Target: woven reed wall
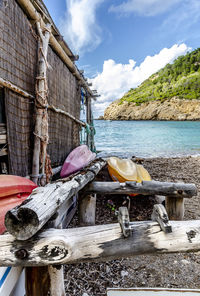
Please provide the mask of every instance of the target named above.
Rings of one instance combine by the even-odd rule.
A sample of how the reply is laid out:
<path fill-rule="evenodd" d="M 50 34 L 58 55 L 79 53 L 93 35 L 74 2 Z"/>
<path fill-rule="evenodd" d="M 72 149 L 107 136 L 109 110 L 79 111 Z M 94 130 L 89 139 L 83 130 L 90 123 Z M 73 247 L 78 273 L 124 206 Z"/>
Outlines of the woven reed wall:
<path fill-rule="evenodd" d="M 11 82 L 21 88 L 34 95 L 35 95 L 35 82 L 37 63 L 37 40 L 28 20 L 26 16 L 15 0 L 9 0 L 6 8 L 2 0 L 0 0 L 0 77 Z M 31 173 L 34 123 L 33 122 L 34 109 L 30 99 L 24 98 L 10 91 L 8 89 L 5 93 L 6 112 L 8 135 L 9 166 L 10 168 L 9 173 L 24 176 Z M 56 107 L 68 112 L 77 118 L 80 116 L 80 88 L 75 78 L 53 50 L 49 46 L 48 61 L 51 67 L 48 71 L 48 85 L 49 89 L 48 102 Z M 72 120 L 64 115 L 55 113 L 49 110 L 49 143 L 48 150 L 53 166 L 61 165 L 69 152 L 75 147 L 79 145 L 79 126 Z"/>
<path fill-rule="evenodd" d="M 53 105 L 63 110 L 68 112 L 77 118 L 81 117 L 80 116 L 80 103 L 81 99 L 80 94 L 80 87 L 78 84 L 77 80 L 71 73 L 65 65 L 49 46 L 48 55 L 48 61 L 51 66 L 47 73 L 48 77 L 48 82 L 49 94 L 48 99 L 49 105 Z M 53 111 L 49 111 L 49 139 L 48 152 L 50 156 L 52 162 L 52 166 L 61 165 L 69 152 L 74 148 L 79 145 L 79 125 L 69 118 L 63 115 L 57 114 Z"/>
<path fill-rule="evenodd" d="M 7 133 L 9 153 L 9 173 L 17 175 L 24 176 L 28 175 L 31 171 L 32 158 L 33 136 L 32 132 L 33 130 L 33 117 L 29 116 L 33 113 L 34 104 L 29 99 L 21 97 L 21 96 L 7 89 L 5 91 L 5 103 L 7 119 Z"/>
<path fill-rule="evenodd" d="M 37 52 L 37 41 L 34 37 L 34 33 L 31 29 L 30 23 L 19 6 L 15 0 L 9 0 L 9 1 L 1 2 L 0 15 L 0 77 L 15 84 L 19 87 L 27 91 L 34 95 L 35 83 Z M 7 6 L 2 3 L 6 3 L 7 2 Z"/>

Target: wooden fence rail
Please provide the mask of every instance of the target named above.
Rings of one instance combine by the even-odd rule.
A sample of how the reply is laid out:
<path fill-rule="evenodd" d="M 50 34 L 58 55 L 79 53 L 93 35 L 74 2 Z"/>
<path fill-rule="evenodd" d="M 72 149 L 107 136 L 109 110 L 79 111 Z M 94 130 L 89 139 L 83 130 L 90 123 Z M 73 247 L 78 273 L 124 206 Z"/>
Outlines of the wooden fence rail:
<path fill-rule="evenodd" d="M 167 182 L 151 181 L 144 181 L 141 183 L 131 182 L 129 181 L 124 183 L 114 182 L 93 182 L 89 184 L 89 185 L 85 187 L 85 193 L 112 194 L 131 194 L 154 195 L 161 195 L 174 197 L 189 198 L 197 194 L 197 189 L 195 184 L 176 183 Z"/>
<path fill-rule="evenodd" d="M 148 221 L 136 222 L 130 222 L 131 232 L 129 238 L 124 238 L 119 223 L 105 225 L 84 227 L 61 230 L 59 229 L 50 229 L 42 232 L 27 241 L 17 241 L 12 235 L 8 234 L 0 236 L 0 266 L 37 266 L 57 264 L 67 264 L 91 261 L 101 261 L 137 255 L 140 254 L 184 252 L 195 252 L 200 251 L 200 220 L 193 220 L 191 221 L 170 221 L 172 228 L 172 233 L 164 233 L 157 222 Z"/>

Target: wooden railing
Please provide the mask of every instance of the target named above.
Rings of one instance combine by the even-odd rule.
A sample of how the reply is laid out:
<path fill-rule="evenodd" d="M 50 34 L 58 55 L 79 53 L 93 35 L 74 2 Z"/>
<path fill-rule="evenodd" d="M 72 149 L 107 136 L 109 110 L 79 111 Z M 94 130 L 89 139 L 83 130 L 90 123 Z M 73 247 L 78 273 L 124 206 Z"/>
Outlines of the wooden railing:
<path fill-rule="evenodd" d="M 183 219 L 184 211 L 184 198 L 190 198 L 197 194 L 196 186 L 192 184 L 156 182 L 154 181 L 144 182 L 140 184 L 133 182 L 120 183 L 116 182 L 94 182 L 94 178 L 106 163 L 104 160 L 98 160 L 83 171 L 67 179 L 62 179 L 42 188 L 37 188 L 22 205 L 8 212 L 6 216 L 6 226 L 9 232 L 0 237 L 0 266 L 26 266 L 27 296 L 38 296 L 37 291 L 50 289 L 52 296 L 64 295 L 63 273 L 60 265 L 90 261 L 101 261 L 142 254 L 184 252 L 200 252 L 200 220 L 188 221 L 173 221 Z M 153 195 L 157 194 L 166 196 L 166 207 L 170 225 L 166 230 L 155 217 L 159 212 L 154 212 L 155 221 L 125 222 L 126 227 L 128 227 L 128 236 L 123 230 L 121 223 L 101 225 L 95 226 L 96 193 L 100 199 L 100 194 L 134 194 Z M 71 198 L 81 190 L 79 201 L 79 222 L 84 227 L 65 229 L 59 229 L 65 215 L 65 210 Z M 51 280 L 50 287 L 42 282 L 46 276 L 44 269 L 48 273 Z M 164 224 L 169 223 L 164 212 L 163 218 Z M 42 268 L 44 276 L 39 276 Z"/>

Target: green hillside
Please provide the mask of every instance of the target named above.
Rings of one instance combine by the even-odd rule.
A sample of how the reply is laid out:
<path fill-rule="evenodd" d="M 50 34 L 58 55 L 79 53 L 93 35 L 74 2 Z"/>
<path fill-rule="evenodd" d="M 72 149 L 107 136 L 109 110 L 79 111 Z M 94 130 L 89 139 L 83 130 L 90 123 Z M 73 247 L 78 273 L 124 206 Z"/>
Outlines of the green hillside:
<path fill-rule="evenodd" d="M 128 92 L 120 99 L 120 103 L 124 102 L 122 101 L 134 102 L 139 105 L 141 103 L 153 100 L 163 100 L 171 98 L 175 96 L 184 99 L 200 99 L 200 48 L 197 49 L 185 55 L 186 56 L 181 56 L 176 59 L 173 64 L 168 64 L 162 69 L 144 81 L 141 85 L 134 89 L 132 89 Z"/>

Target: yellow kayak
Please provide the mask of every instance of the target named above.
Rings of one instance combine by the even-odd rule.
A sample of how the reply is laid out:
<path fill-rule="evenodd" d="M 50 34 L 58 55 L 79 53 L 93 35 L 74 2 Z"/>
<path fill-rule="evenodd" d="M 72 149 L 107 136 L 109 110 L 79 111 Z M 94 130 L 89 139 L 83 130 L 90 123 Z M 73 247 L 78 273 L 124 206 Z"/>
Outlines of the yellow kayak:
<path fill-rule="evenodd" d="M 122 159 L 115 157 L 110 157 L 108 160 L 108 170 L 110 175 L 114 182 L 115 181 L 123 182 L 130 181 L 135 181 L 139 183 L 143 181 L 148 181 L 152 180 L 147 170 L 141 165 L 135 164 L 132 160 L 128 159 Z"/>

